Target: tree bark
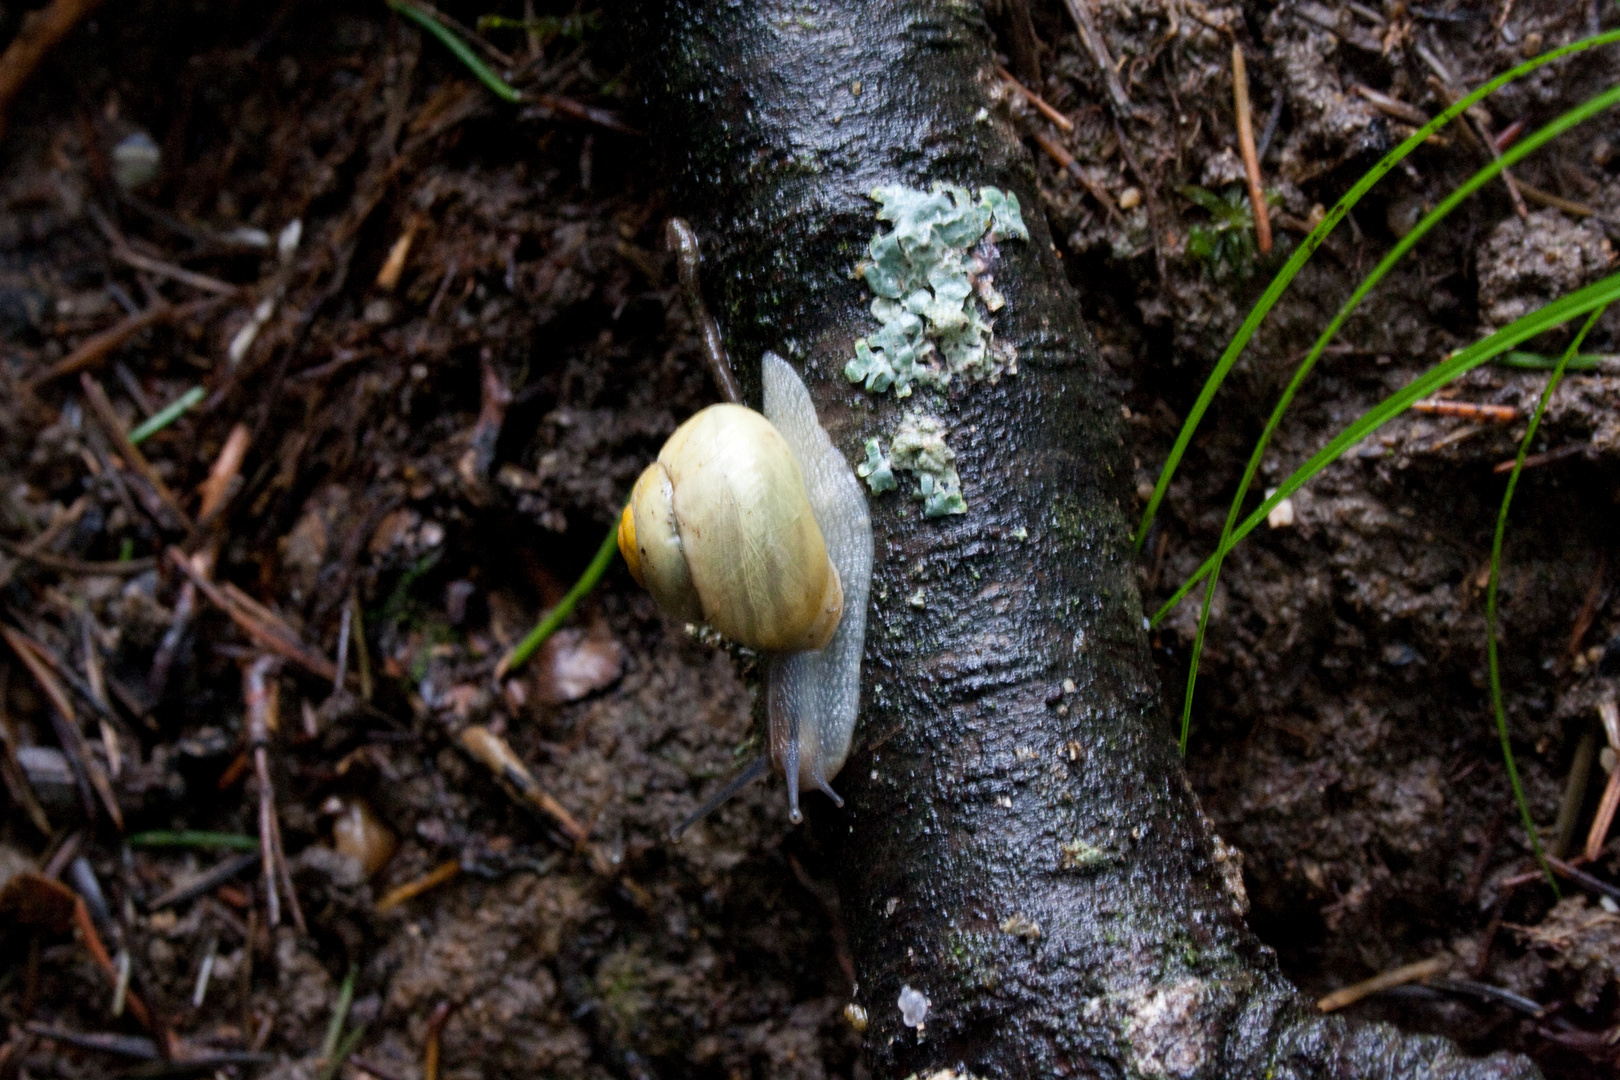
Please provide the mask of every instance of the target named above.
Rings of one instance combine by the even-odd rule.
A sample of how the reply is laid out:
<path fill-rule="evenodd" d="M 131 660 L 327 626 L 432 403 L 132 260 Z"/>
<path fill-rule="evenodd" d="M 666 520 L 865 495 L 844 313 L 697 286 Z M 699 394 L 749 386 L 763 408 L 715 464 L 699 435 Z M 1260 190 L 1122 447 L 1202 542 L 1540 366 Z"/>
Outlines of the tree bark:
<path fill-rule="evenodd" d="M 874 1075 L 888 1079 L 953 1067 L 978 1076 L 1532 1077 L 1536 1070 L 1520 1058 L 1467 1059 L 1449 1041 L 1320 1017 L 1278 972 L 1274 957 L 1245 927 L 1238 859 L 1217 841 L 1190 790 L 1157 697 L 1126 528 L 1120 415 L 1042 217 L 1030 157 L 991 93 L 995 80 L 989 34 L 978 6 L 947 0 L 744 0 L 645 4 L 635 28 L 641 77 L 668 156 L 677 209 L 700 226 L 706 294 L 717 307 L 747 394 L 758 402 L 758 357 L 770 347 L 801 368 L 832 441 L 853 461 L 866 437 L 892 434 L 906 409 L 922 407 L 948 420 L 969 513 L 926 521 L 903 489 L 871 500 L 877 554 L 855 752 L 836 781 L 846 809 L 812 797 L 806 814 L 836 848 Z M 892 182 L 926 189 L 934 180 L 1017 193 L 1032 240 L 1002 243 L 994 281 L 1007 298 L 994 331 L 1019 349 L 1018 374 L 899 401 L 852 386 L 841 373 L 856 337 L 875 329 L 864 288 L 850 273 L 877 225 L 870 190 Z M 923 1028 L 906 1027 L 896 1001 L 906 985 L 930 999 Z"/>

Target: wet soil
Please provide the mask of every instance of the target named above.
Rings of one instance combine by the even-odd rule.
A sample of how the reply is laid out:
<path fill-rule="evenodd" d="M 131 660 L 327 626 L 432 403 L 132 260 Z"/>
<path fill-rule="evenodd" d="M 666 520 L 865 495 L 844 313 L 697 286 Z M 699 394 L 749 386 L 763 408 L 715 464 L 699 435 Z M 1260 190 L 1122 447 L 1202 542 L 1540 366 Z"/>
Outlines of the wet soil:
<path fill-rule="evenodd" d="M 82 763 L 64 753 L 45 677 L 5 652 L 0 720 L 48 829 L 9 791 L 0 830 L 0 877 L 42 867 L 100 883 L 108 953 L 129 958 L 130 985 L 193 1055 L 259 1055 L 209 1068 L 314 1078 L 340 987 L 354 971 L 347 1076 L 418 1077 L 431 1043 L 442 1075 L 864 1077 L 848 1003 L 853 971 L 817 833 L 833 819 L 790 827 L 779 791 L 756 785 L 673 846 L 664 834 L 752 753 L 750 666 L 664 618 L 617 565 L 535 662 L 497 682 L 495 662 L 584 570 L 638 471 L 679 421 L 715 398 L 660 236 L 669 207 L 638 123 L 635 71 L 605 16 L 485 31 L 516 83 L 546 104 L 503 105 L 434 42 L 377 6 L 144 4 L 103 12 L 71 37 L 14 107 L 0 171 L 0 618 L 42 648 L 83 732 Z M 1195 700 L 1189 767 L 1208 814 L 1242 857 L 1253 925 L 1308 994 L 1324 993 L 1401 964 L 1441 957 L 1444 977 L 1365 999 L 1350 1014 L 1534 1054 L 1551 1077 L 1608 1075 L 1620 1001 L 1615 915 L 1592 890 L 1535 881 L 1486 694 L 1484 584 L 1503 475 L 1547 374 L 1489 365 L 1448 390 L 1454 401 L 1512 407 L 1507 423 L 1415 412 L 1392 423 L 1293 498 L 1291 522 L 1258 531 L 1226 562 Z M 1091 6 L 1122 100 L 1061 4 L 1032 6 L 1037 66 L 1008 59 L 1076 128 L 1060 132 L 1009 88 L 1003 107 L 1077 160 L 1067 169 L 1032 141 L 1053 232 L 1127 408 L 1143 498 L 1220 350 L 1315 216 L 1410 130 L 1376 96 L 1433 115 L 1445 95 L 1615 20 L 1601 4 L 1204 6 L 1189 0 L 1106 0 Z M 1548 846 L 1563 802 L 1580 853 L 1607 778 L 1600 760 L 1570 799 L 1564 788 L 1620 678 L 1617 364 L 1572 374 L 1553 398 L 1509 520 L 1500 599 L 1506 717 L 1527 800 Z M 1280 427 L 1257 486 L 1271 486 L 1361 412 L 1461 345 L 1614 268 L 1620 197 L 1620 123 L 1605 115 L 1515 169 L 1563 206 L 1515 205 L 1496 183 L 1438 228 L 1349 321 Z M 1251 445 L 1293 368 L 1342 299 L 1413 222 L 1483 161 L 1455 131 L 1389 175 L 1313 259 L 1247 351 L 1193 443 L 1140 560 L 1147 597 L 1166 598 L 1212 549 Z M 137 1068 L 139 1059 L 72 1045 L 63 1033 L 141 1032 L 109 1014 L 112 983 L 71 935 L 20 923 L 0 930 L 0 1011 L 10 1026 L 4 1069 L 79 1077 Z M 250 868 L 183 901 L 158 903 L 235 852 L 124 846 L 76 766 L 105 771 L 129 833 L 192 828 L 260 835 L 254 720 L 268 718 L 265 766 L 304 932 L 267 922 L 265 878 Z M 1242 213 L 1221 242 L 1185 187 L 1242 192 L 1232 104 L 1231 41 L 1244 45 L 1277 247 L 1257 257 Z M 1477 123 L 1488 137 L 1539 125 L 1616 81 L 1613 53 L 1555 63 L 1492 98 Z M 591 832 L 588 851 L 459 748 L 469 726 L 501 734 L 544 792 Z M 198 385 L 202 403 L 143 442 L 144 476 L 90 403 L 102 386 L 123 429 Z M 1169 714 L 1182 699 L 1196 597 L 1154 631 Z M 37 381 L 96 334 L 165 302 L 178 309 L 78 373 Z M 188 518 L 237 424 L 249 439 L 220 509 L 189 529 L 157 493 L 165 487 Z M 257 698 L 249 682 L 269 633 L 350 670 L 344 692 L 285 650 Z M 237 621 L 175 569 L 169 548 L 211 557 Z M 454 877 L 380 912 L 377 899 L 448 864 Z M 142 134 L 162 157 L 145 183 L 120 184 Z M 1620 353 L 1620 320 L 1608 316 L 1582 351 Z M 1620 861 L 1608 847 L 1585 870 L 1613 883 Z M 1569 340 L 1557 332 L 1524 347 L 1551 355 Z M 349 842 L 355 813 L 380 824 Z"/>

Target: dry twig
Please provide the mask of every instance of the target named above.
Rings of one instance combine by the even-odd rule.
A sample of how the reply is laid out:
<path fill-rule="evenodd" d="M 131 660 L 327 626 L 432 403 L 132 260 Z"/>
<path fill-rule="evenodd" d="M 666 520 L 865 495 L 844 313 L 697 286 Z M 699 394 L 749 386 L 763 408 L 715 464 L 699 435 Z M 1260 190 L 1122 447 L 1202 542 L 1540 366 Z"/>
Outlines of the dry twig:
<path fill-rule="evenodd" d="M 1077 27 L 1080 38 L 1101 72 L 1113 106 L 1117 115 L 1132 116 L 1133 109 L 1105 42 L 1096 25 L 1091 8 L 1095 0 L 1065 0 L 1066 6 Z"/>
<path fill-rule="evenodd" d="M 1258 255 L 1265 256 L 1272 250 L 1272 236 L 1269 212 L 1263 188 L 1259 160 L 1255 144 L 1246 64 L 1240 44 L 1234 41 L 1232 48 L 1232 60 L 1235 107 L 1239 142 L 1247 180 L 1248 191 L 1255 226 Z"/>
<path fill-rule="evenodd" d="M 268 925 L 275 928 L 280 922 L 280 896 L 284 896 L 295 924 L 302 934 L 308 931 L 294 890 L 282 843 L 268 756 L 269 738 L 277 727 L 276 708 L 278 696 L 274 675 L 280 663 L 275 657 L 262 655 L 246 666 L 243 675 L 243 693 L 248 712 L 248 734 L 258 786 L 260 842 L 264 873 Z"/>
<path fill-rule="evenodd" d="M 0 138 L 4 137 L 7 112 L 12 102 L 24 84 L 51 50 L 87 15 L 100 5 L 101 0 L 53 0 L 44 9 L 24 14 L 21 26 L 15 37 L 0 57 Z"/>
<path fill-rule="evenodd" d="M 998 66 L 997 71 L 1006 82 L 1019 93 L 1042 115 L 1066 134 L 1073 132 L 1074 126 L 1071 120 L 1048 103 L 1039 95 L 1027 87 L 1006 69 Z"/>
<path fill-rule="evenodd" d="M 1411 982 L 1426 980 L 1446 970 L 1448 963 L 1444 958 L 1437 957 L 1398 967 L 1329 994 L 1318 1000 L 1317 1007 L 1323 1013 L 1335 1011 L 1352 1004 L 1374 993 Z"/>
<path fill-rule="evenodd" d="M 1584 853 L 1584 860 L 1590 862 L 1598 858 L 1601 853 L 1617 809 L 1620 805 L 1620 760 L 1616 760 L 1614 768 L 1610 773 L 1600 804 L 1587 838 Z M 1620 708 L 1613 699 L 1600 702 L 1598 706 L 1609 748 L 1620 756 Z"/>

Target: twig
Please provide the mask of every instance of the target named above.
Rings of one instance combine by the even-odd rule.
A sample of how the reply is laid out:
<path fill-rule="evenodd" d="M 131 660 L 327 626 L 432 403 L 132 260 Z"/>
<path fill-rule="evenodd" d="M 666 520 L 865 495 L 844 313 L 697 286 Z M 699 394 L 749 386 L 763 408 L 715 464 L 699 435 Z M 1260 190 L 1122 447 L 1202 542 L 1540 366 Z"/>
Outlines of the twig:
<path fill-rule="evenodd" d="M 1054 141 L 1037 132 L 1030 135 L 1039 147 L 1061 167 L 1067 170 L 1075 179 L 1099 204 L 1110 218 L 1119 221 L 1123 220 L 1114 200 L 1108 191 L 1086 174 L 1071 153 Z"/>
<path fill-rule="evenodd" d="M 423 1080 L 437 1080 L 439 1068 L 440 1046 L 442 1031 L 454 1009 L 453 1003 L 448 1000 L 441 1000 L 435 1007 L 429 1019 L 423 1055 Z"/>
<path fill-rule="evenodd" d="M 1585 861 L 1594 861 L 1601 853 L 1617 808 L 1620 804 L 1620 760 L 1616 760 L 1615 769 L 1610 772 L 1607 784 L 1586 841 L 1584 852 Z M 1620 755 L 1620 708 L 1613 699 L 1600 702 L 1598 708 L 1610 750 Z"/>
<path fill-rule="evenodd" d="M 1255 144 L 1246 64 L 1240 43 L 1234 41 L 1232 47 L 1232 60 L 1235 108 L 1239 142 L 1246 175 L 1249 195 L 1256 233 L 1257 252 L 1261 256 L 1268 255 L 1272 247 L 1272 235 L 1268 208 L 1263 188 L 1259 160 Z"/>
<path fill-rule="evenodd" d="M 115 244 L 112 251 L 113 258 L 130 266 L 222 297 L 234 297 L 242 293 L 242 288 L 208 275 L 189 270 L 171 263 L 145 255 L 131 249 L 127 245 Z"/>
<path fill-rule="evenodd" d="M 135 576 L 146 572 L 156 567 L 156 558 L 147 556 L 125 560 L 89 561 L 43 551 L 30 551 L 22 546 L 0 537 L 0 547 L 15 557 L 43 568 L 63 573 L 91 576 Z"/>
<path fill-rule="evenodd" d="M 153 490 L 166 509 L 172 513 L 186 532 L 195 527 L 175 496 L 141 451 L 133 444 L 104 389 L 87 373 L 80 373 L 81 386 L 92 413 L 119 455 Z"/>
<path fill-rule="evenodd" d="M 1480 422 L 1510 423 L 1518 417 L 1518 411 L 1515 406 L 1455 401 L 1440 399 L 1428 399 L 1415 402 L 1411 405 L 1411 410 L 1418 413 L 1460 418 Z"/>
<path fill-rule="evenodd" d="M 1573 443 L 1544 452 L 1527 456 L 1522 464 L 1525 469 L 1541 466 L 1579 454 L 1588 448 L 1585 444 Z M 1498 475 L 1509 473 L 1514 469 L 1515 459 L 1508 459 L 1493 466 L 1493 473 Z"/>
<path fill-rule="evenodd" d="M 675 257 L 678 277 L 689 312 L 698 332 L 706 361 L 721 396 L 731 404 L 744 404 L 744 398 L 726 354 L 718 325 L 704 302 L 699 275 L 701 257 L 698 239 L 689 224 L 679 217 L 672 217 L 666 225 L 665 242 Z"/>
<path fill-rule="evenodd" d="M 1435 55 L 1420 43 L 1415 50 L 1434 73 L 1430 83 L 1449 107 L 1456 104 L 1464 95 L 1453 89 L 1450 73 Z M 1480 154 L 1490 161 L 1499 160 L 1501 155 L 1478 119 L 1471 112 L 1463 116 L 1459 129 Z M 1500 175 L 1508 191 L 1516 215 L 1522 219 L 1528 217 L 1528 211 L 1516 180 L 1507 169 L 1502 169 Z"/>
<path fill-rule="evenodd" d="M 105 772 L 89 753 L 83 736 L 79 729 L 72 702 L 48 665 L 44 649 L 20 631 L 6 625 L 0 625 L 0 633 L 27 668 L 52 705 L 51 713 L 53 724 L 64 752 L 75 766 L 75 775 L 98 795 L 119 832 L 124 830 L 123 815 Z M 81 795 L 85 797 L 87 814 L 94 819 L 94 801 L 81 786 Z"/>
<path fill-rule="evenodd" d="M 261 852 L 255 851 L 226 859 L 187 884 L 170 890 L 149 902 L 147 906 L 148 910 L 155 911 L 181 904 L 210 891 L 260 862 Z"/>
<path fill-rule="evenodd" d="M 24 84 L 54 47 L 88 14 L 98 7 L 102 0 L 53 0 L 44 9 L 29 13 L 30 17 L 24 19 L 15 37 L 0 57 L 0 138 L 4 138 L 6 117 L 12 102 Z"/>
<path fill-rule="evenodd" d="M 0 666 L 0 748 L 4 755 L 0 760 L 0 775 L 13 801 L 24 808 L 36 830 L 44 837 L 50 837 L 53 832 L 51 824 L 16 754 L 17 740 L 7 706 L 9 688 L 10 666 Z"/>
<path fill-rule="evenodd" d="M 276 631 L 266 628 L 261 621 L 254 618 L 221 589 L 206 577 L 180 549 L 172 547 L 168 549 L 169 560 L 186 576 L 207 599 L 227 615 L 251 638 L 261 646 L 298 665 L 317 677 L 329 681 L 337 680 L 337 671 L 334 665 L 324 657 L 310 651 L 299 642 L 289 640 Z"/>
<path fill-rule="evenodd" d="M 211 523 L 228 498 L 232 484 L 239 472 L 251 441 L 249 428 L 238 422 L 231 429 L 205 480 L 199 485 L 198 528 L 205 528 Z"/>
<path fill-rule="evenodd" d="M 112 979 L 117 980 L 117 968 L 103 943 L 82 897 L 75 897 L 74 921 L 87 948 L 96 964 Z M 166 1053 L 169 1048 L 168 1034 L 155 1021 L 141 997 L 134 990 L 127 990 L 125 1000 L 126 1006 L 138 1023 L 156 1038 L 160 1052 Z"/>
<path fill-rule="evenodd" d="M 1082 41 L 1102 74 L 1116 114 L 1131 116 L 1133 109 L 1103 38 L 1097 28 L 1090 8 L 1094 0 L 1065 0 L 1066 7 L 1075 23 Z"/>
<path fill-rule="evenodd" d="M 1333 992 L 1320 999 L 1317 1004 L 1318 1011 L 1325 1013 L 1332 1012 L 1352 1004 L 1374 993 L 1411 982 L 1430 979 L 1448 968 L 1448 961 L 1443 958 L 1437 957 L 1399 967 Z"/>
<path fill-rule="evenodd" d="M 494 672 L 494 679 L 499 680 L 512 670 L 522 665 L 571 614 L 580 599 L 591 591 L 610 566 L 617 548 L 618 523 L 616 520 L 586 570 L 559 603 L 545 614 L 533 630 L 501 659 Z"/>
<path fill-rule="evenodd" d="M 276 727 L 274 673 L 280 663 L 273 656 L 260 656 L 245 668 L 243 678 L 243 692 L 248 711 L 248 738 L 259 788 L 259 813 L 260 849 L 263 855 L 268 925 L 278 927 L 280 920 L 279 889 L 285 896 L 295 924 L 302 934 L 307 930 L 291 879 L 282 843 L 268 756 L 269 736 Z"/>
<path fill-rule="evenodd" d="M 1577 746 L 1559 805 L 1554 831 L 1554 839 L 1549 849 L 1551 856 L 1562 858 L 1567 855 L 1573 842 L 1580 812 L 1584 802 L 1592 768 L 1596 760 L 1598 748 L 1597 733 L 1588 729 L 1583 734 Z"/>
<path fill-rule="evenodd" d="M 376 902 L 375 910 L 380 913 L 398 906 L 420 894 L 447 882 L 459 875 L 461 871 L 460 860 L 448 860 L 423 875 L 391 890 Z"/>
<path fill-rule="evenodd" d="M 1606 549 L 1599 547 L 1597 565 L 1591 582 L 1572 626 L 1565 654 L 1565 662 L 1572 662 L 1580 649 L 1581 644 L 1606 596 L 1605 584 L 1607 554 Z"/>
<path fill-rule="evenodd" d="M 1620 887 L 1601 880 L 1569 863 L 1556 858 L 1549 858 L 1548 862 L 1554 872 L 1592 891 L 1615 900 L 1620 900 Z"/>
<path fill-rule="evenodd" d="M 111 354 L 138 333 L 153 326 L 180 321 L 201 313 L 218 304 L 217 299 L 205 299 L 178 305 L 159 300 L 145 310 L 129 316 L 110 328 L 91 337 L 42 373 L 27 380 L 26 384 L 31 390 L 62 376 L 101 366 Z"/>
<path fill-rule="evenodd" d="M 600 849 L 589 842 L 589 831 L 540 785 L 503 737 L 481 725 L 470 725 L 459 733 L 458 741 L 465 751 L 491 771 L 502 785 L 515 799 L 541 811 L 555 822 L 576 845 L 586 850 L 594 870 L 601 875 L 612 874 L 612 866 Z"/>
<path fill-rule="evenodd" d="M 1066 134 L 1074 132 L 1074 125 L 1071 120 L 1048 103 L 1039 95 L 1027 87 L 1008 70 L 998 65 L 997 70 L 1001 77 L 1014 89 L 1018 92 L 1042 115 Z"/>

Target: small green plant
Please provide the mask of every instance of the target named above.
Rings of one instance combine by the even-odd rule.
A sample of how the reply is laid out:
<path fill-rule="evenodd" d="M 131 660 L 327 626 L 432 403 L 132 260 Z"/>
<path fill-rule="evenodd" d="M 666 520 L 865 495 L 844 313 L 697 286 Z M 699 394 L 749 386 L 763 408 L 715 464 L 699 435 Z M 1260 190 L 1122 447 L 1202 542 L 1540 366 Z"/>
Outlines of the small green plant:
<path fill-rule="evenodd" d="M 1243 504 L 1270 440 L 1298 389 L 1351 313 L 1402 256 L 1469 195 L 1546 142 L 1620 102 L 1620 87 L 1615 87 L 1570 110 L 1514 146 L 1455 190 L 1398 242 L 1332 318 L 1282 393 L 1250 458 L 1215 551 L 1149 621 L 1157 625 L 1199 581 L 1208 578 L 1191 656 L 1179 744 L 1185 754 L 1196 677 L 1221 562 L 1229 551 L 1285 499 L 1343 453 L 1422 398 L 1483 363 L 1505 355 L 1537 335 L 1586 314 L 1592 317 L 1620 298 L 1620 273 L 1560 298 L 1446 359 L 1355 421 L 1277 487 L 1250 515 L 1239 522 Z M 1277 299 L 1332 229 L 1367 191 L 1427 138 L 1491 92 L 1553 60 L 1620 40 L 1620 31 L 1611 31 L 1547 52 L 1500 75 L 1441 113 L 1382 159 L 1341 198 L 1294 253 L 1250 313 L 1209 376 L 1172 449 L 1145 511 L 1136 542 L 1142 544 L 1175 470 L 1213 396 Z M 1508 772 L 1536 854 L 1551 879 L 1517 775 L 1506 728 L 1495 662 L 1494 593 L 1490 604 L 1492 696 Z M 1546 392 L 1575 360 L 1584 331 L 1559 364 Z M 1500 534 L 1513 488 L 1510 482 L 1503 505 L 1492 565 L 1493 582 L 1500 556 Z"/>
<path fill-rule="evenodd" d="M 1244 280 L 1253 275 L 1256 256 L 1255 226 L 1246 191 L 1241 185 L 1231 185 L 1221 196 L 1201 187 L 1187 185 L 1179 189 L 1183 195 L 1209 214 L 1208 221 L 1189 227 L 1185 250 L 1188 257 L 1201 262 L 1217 280 L 1232 277 Z M 1276 205 L 1279 200 L 1276 192 L 1266 192 L 1267 205 Z"/>

